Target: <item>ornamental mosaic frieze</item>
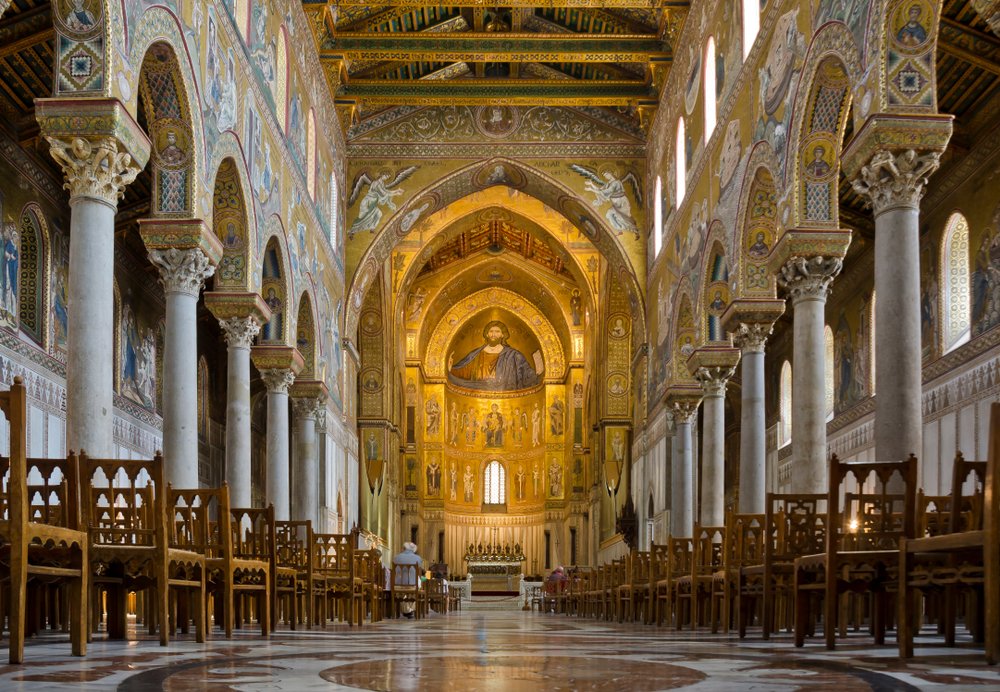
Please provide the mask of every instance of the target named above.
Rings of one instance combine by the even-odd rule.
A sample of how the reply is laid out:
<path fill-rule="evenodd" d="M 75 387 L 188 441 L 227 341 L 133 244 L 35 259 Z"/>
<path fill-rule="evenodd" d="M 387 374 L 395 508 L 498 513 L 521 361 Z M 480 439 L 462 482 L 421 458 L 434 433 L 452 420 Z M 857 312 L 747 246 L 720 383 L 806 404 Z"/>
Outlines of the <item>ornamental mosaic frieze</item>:
<path fill-rule="evenodd" d="M 150 250 L 149 255 L 151 261 L 160 271 L 160 276 L 166 293 L 182 293 L 197 296 L 204 284 L 205 280 L 214 274 L 215 268 L 205 254 L 199 249 L 188 249 L 168 248 Z"/>
<path fill-rule="evenodd" d="M 135 179 L 141 168 L 115 137 L 102 137 L 92 141 L 81 137 L 67 139 L 45 136 L 51 147 L 50 152 L 62 169 L 67 179 L 64 188 L 70 191 L 71 198 L 94 198 L 115 206 L 124 193 L 125 187 Z"/>

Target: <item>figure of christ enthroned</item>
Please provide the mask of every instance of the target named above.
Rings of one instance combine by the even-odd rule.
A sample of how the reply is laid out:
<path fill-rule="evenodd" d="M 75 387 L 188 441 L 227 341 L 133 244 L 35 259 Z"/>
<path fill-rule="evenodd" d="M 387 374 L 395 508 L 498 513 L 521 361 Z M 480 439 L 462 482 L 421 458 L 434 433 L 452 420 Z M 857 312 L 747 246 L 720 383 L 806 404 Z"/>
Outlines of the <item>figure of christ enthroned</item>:
<path fill-rule="evenodd" d="M 525 356 L 517 349 L 508 345 L 509 331 L 503 322 L 494 320 L 488 323 L 483 330 L 484 344 L 472 350 L 457 362 L 453 363 L 454 353 L 448 356 L 448 379 L 452 384 L 469 389 L 491 391 L 507 391 L 529 388 L 539 384 L 539 374 L 543 371 L 540 353 L 535 355 L 536 367 L 533 368 Z"/>

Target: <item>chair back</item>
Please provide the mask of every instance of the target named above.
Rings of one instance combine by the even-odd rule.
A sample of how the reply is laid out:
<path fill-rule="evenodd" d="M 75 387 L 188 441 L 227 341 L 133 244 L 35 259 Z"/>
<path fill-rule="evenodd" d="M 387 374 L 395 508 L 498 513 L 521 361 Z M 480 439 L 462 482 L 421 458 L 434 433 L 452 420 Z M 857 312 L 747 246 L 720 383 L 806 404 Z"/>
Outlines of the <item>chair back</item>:
<path fill-rule="evenodd" d="M 231 559 L 233 555 L 232 515 L 230 511 L 228 485 L 217 488 L 177 489 L 168 485 L 166 508 L 167 512 L 167 544 L 172 548 L 200 553 L 209 559 L 220 558 Z"/>
<path fill-rule="evenodd" d="M 987 481 L 987 461 L 967 461 L 959 450 L 953 462 L 952 493 L 954 500 L 951 505 L 950 531 L 979 530 L 983 528 L 983 495 Z M 966 487 L 971 484 L 971 492 L 967 492 Z"/>
<path fill-rule="evenodd" d="M 263 561 L 270 562 L 274 553 L 275 522 L 273 505 L 269 505 L 265 508 L 230 508 L 230 529 L 232 533 L 231 542 L 234 558 L 245 560 Z"/>
<path fill-rule="evenodd" d="M 278 567 L 293 568 L 303 572 L 308 571 L 311 564 L 312 526 L 310 520 L 299 520 L 295 521 L 275 521 L 275 559 Z"/>
<path fill-rule="evenodd" d="M 415 564 L 403 564 L 393 561 L 390 576 L 390 587 L 393 592 L 402 591 L 415 591 L 419 585 L 419 579 L 421 572 L 421 565 Z"/>
<path fill-rule="evenodd" d="M 341 534 L 313 533 L 314 562 L 317 571 L 325 575 L 328 579 L 343 581 L 353 581 L 355 574 L 354 554 L 355 546 L 353 534 Z"/>
<path fill-rule="evenodd" d="M 800 556 L 822 553 L 826 550 L 827 494 L 786 494 L 768 493 L 766 507 L 765 530 L 765 563 L 790 562 Z"/>
<path fill-rule="evenodd" d="M 117 460 L 92 458 L 82 451 L 79 456 L 83 520 L 89 532 L 91 545 L 100 546 L 109 545 L 151 548 L 159 544 L 163 530 L 163 496 L 166 492 L 163 457 L 158 451 L 152 459 Z"/>
<path fill-rule="evenodd" d="M 725 567 L 729 569 L 738 569 L 742 567 L 762 564 L 764 560 L 765 532 L 766 514 L 747 514 L 731 512 L 727 515 L 726 540 L 726 547 L 723 558 Z"/>
<path fill-rule="evenodd" d="M 827 554 L 845 550 L 890 550 L 898 548 L 898 542 L 901 537 L 913 538 L 916 531 L 916 496 L 917 458 L 912 454 L 904 461 L 866 461 L 842 462 L 836 455 L 832 455 L 829 464 Z M 859 491 L 848 494 L 846 485 L 852 479 Z"/>
<path fill-rule="evenodd" d="M 669 571 L 671 578 L 676 578 L 685 575 L 691 575 L 693 567 L 693 547 L 694 540 L 690 537 L 675 537 L 671 535 L 668 537 Z"/>
<path fill-rule="evenodd" d="M 723 526 L 703 526 L 697 523 L 694 528 L 692 563 L 691 573 L 693 577 L 708 576 L 723 566 L 723 552 L 727 529 Z"/>

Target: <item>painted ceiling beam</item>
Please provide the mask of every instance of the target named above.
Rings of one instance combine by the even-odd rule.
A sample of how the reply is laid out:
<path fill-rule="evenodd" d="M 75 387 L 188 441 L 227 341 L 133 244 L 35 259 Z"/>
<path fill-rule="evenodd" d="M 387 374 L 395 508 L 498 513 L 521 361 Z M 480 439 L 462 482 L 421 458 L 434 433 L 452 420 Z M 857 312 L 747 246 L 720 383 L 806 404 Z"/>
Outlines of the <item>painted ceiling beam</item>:
<path fill-rule="evenodd" d="M 464 32 L 459 34 L 416 33 L 406 34 L 364 33 L 338 34 L 325 39 L 320 51 L 321 59 L 361 58 L 367 60 L 392 61 L 480 62 L 548 62 L 645 63 L 651 60 L 669 60 L 670 54 L 663 43 L 652 35 L 573 35 L 505 34 Z"/>
<path fill-rule="evenodd" d="M 355 100 L 370 105 L 536 105 L 540 103 L 565 106 L 612 106 L 650 103 L 656 105 L 657 96 L 654 90 L 643 81 L 604 80 L 583 81 L 503 79 L 415 80 L 380 80 L 354 80 L 341 86 L 337 94 L 337 100 Z"/>
<path fill-rule="evenodd" d="M 594 7 L 594 0 L 491 0 L 487 3 L 482 0 L 448 0 L 446 5 L 452 7 L 527 8 L 545 8 L 566 7 L 584 10 Z M 635 8 L 654 10 L 688 8 L 691 4 L 689 0 L 602 0 L 598 5 L 604 10 Z M 413 0 L 342 0 L 303 0 L 303 5 L 307 11 L 316 6 L 343 7 L 369 6 L 386 7 L 413 4 Z"/>

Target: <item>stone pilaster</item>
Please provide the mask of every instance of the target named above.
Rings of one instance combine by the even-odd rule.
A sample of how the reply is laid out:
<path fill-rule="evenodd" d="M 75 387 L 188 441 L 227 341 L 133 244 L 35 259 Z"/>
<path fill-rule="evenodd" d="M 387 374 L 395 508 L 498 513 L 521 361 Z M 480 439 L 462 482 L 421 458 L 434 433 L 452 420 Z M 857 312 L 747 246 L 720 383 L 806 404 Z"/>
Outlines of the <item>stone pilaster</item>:
<path fill-rule="evenodd" d="M 37 99 L 36 117 L 53 157 L 62 169 L 66 179 L 65 187 L 70 193 L 70 249 L 67 293 L 70 306 L 67 341 L 67 447 L 97 457 L 112 457 L 114 326 L 113 270 L 114 264 L 114 225 L 118 199 L 148 161 L 150 145 L 148 139 L 120 102 L 113 99 Z"/>
<path fill-rule="evenodd" d="M 928 178 L 937 168 L 951 134 L 951 116 L 906 116 L 875 114 L 861 128 L 844 154 L 844 170 L 856 192 L 870 203 L 875 217 L 875 338 L 876 378 L 875 455 L 880 460 L 905 459 L 911 453 L 922 453 L 920 273 L 919 206 L 928 184 Z"/>

